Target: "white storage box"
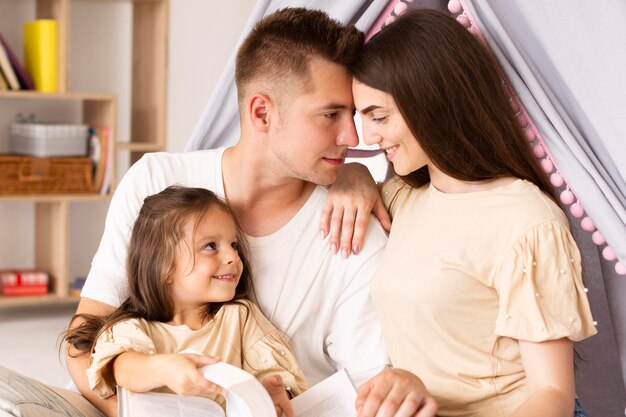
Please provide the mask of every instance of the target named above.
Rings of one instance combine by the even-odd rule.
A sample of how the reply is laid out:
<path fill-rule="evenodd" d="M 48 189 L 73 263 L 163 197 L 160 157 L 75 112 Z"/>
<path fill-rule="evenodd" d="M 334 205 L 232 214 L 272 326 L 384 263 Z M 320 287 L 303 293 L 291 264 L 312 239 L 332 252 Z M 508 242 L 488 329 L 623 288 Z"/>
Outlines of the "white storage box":
<path fill-rule="evenodd" d="M 13 123 L 10 127 L 10 138 L 9 149 L 12 154 L 42 157 L 67 156 L 87 156 L 88 125 L 78 124 L 19 123 Z"/>

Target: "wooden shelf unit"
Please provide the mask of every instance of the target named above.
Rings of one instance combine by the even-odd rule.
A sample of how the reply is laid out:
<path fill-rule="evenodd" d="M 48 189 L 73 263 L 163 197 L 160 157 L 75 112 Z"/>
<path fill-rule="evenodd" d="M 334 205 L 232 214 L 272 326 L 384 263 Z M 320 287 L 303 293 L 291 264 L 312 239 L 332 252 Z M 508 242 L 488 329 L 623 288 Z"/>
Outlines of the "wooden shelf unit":
<path fill-rule="evenodd" d="M 130 162 L 134 164 L 144 153 L 164 150 L 166 133 L 167 75 L 167 60 L 169 0 L 35 0 L 36 19 L 49 18 L 57 21 L 58 39 L 58 93 L 43 93 L 31 91 L 0 91 L 0 100 L 21 99 L 43 101 L 74 101 L 82 104 L 82 122 L 91 126 L 110 126 L 113 144 L 117 142 L 117 100 L 114 95 L 71 91 L 69 83 L 71 22 L 71 3 L 76 2 L 130 2 L 132 6 L 132 64 L 130 119 L 131 139 L 114 147 L 113 172 L 115 174 L 115 162 L 118 151 L 130 153 Z M 34 222 L 35 236 L 34 252 L 35 266 L 49 273 L 51 282 L 49 295 L 41 297 L 0 297 L 0 308 L 46 304 L 64 304 L 76 302 L 78 298 L 70 295 L 69 250 L 70 204 L 77 202 L 109 200 L 115 186 L 115 177 L 108 195 L 102 196 L 97 194 L 77 195 L 22 195 L 0 196 L 0 204 L 32 202 L 35 206 Z"/>

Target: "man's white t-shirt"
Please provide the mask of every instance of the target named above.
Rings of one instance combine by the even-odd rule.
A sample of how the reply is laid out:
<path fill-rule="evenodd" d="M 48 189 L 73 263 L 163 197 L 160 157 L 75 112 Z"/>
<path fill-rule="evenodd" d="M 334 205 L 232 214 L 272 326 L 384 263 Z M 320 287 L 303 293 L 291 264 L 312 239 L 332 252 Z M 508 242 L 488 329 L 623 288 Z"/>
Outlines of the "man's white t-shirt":
<path fill-rule="evenodd" d="M 382 255 L 387 240 L 385 232 L 377 221 L 370 220 L 364 245 L 359 255 L 345 259 L 331 252 L 329 241 L 320 237 L 319 224 L 327 193 L 325 188 L 318 186 L 301 209 L 285 226 L 268 236 L 248 238 L 250 245 L 254 290 L 261 309 L 271 322 L 285 333 L 310 384 L 314 384 L 342 368 L 346 368 L 358 385 L 382 369 L 388 362 L 378 319 L 370 299 L 369 284 Z M 113 306 L 119 306 L 128 296 L 125 271 L 126 253 L 132 227 L 145 197 L 159 192 L 171 185 L 179 185 L 207 188 L 223 198 L 225 194 L 222 176 L 222 156 L 226 148 L 181 153 L 157 153 L 147 154 L 131 167 L 120 183 L 113 197 L 106 219 L 105 231 L 81 295 Z"/>

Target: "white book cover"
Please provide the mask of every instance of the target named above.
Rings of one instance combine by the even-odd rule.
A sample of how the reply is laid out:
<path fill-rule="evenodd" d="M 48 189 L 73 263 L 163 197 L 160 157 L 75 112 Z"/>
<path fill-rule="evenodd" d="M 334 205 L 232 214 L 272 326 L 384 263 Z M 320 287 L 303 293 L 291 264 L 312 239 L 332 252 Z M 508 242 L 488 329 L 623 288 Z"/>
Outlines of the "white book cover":
<path fill-rule="evenodd" d="M 222 362 L 200 368 L 205 378 L 227 389 L 226 404 L 226 412 L 215 402 L 209 399 L 200 397 L 188 397 L 164 393 L 135 393 L 118 386 L 118 413 L 120 417 L 276 417 L 276 411 L 269 395 L 259 381 L 253 376 L 240 368 Z M 355 417 L 356 390 L 346 370 L 341 370 L 299 395 L 291 401 L 295 417 Z"/>

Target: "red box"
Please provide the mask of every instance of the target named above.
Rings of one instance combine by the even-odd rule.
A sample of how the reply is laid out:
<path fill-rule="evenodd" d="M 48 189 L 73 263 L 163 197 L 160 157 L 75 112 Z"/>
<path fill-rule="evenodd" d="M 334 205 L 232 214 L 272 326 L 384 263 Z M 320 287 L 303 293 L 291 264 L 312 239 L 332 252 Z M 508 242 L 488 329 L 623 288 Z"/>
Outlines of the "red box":
<path fill-rule="evenodd" d="M 39 270 L 5 270 L 0 272 L 0 292 L 2 296 L 10 297 L 11 296 L 39 296 L 48 294 L 48 283 L 49 279 L 47 273 Z"/>

